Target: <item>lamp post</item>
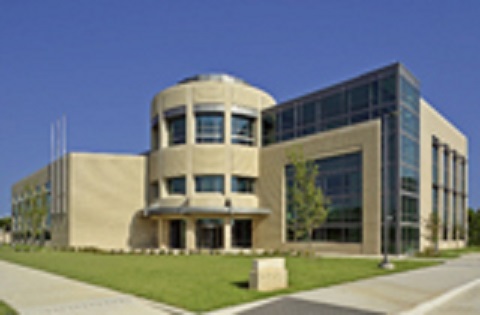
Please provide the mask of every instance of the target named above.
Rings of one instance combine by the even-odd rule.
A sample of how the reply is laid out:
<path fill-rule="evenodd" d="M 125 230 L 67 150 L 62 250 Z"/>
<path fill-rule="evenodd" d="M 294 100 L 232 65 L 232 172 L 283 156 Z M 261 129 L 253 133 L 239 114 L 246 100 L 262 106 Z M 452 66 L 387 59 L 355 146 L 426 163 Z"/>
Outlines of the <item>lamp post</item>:
<path fill-rule="evenodd" d="M 383 237 L 383 261 L 379 265 L 380 268 L 389 270 L 394 269 L 394 265 L 390 262 L 388 258 L 389 236 L 389 224 L 391 217 L 389 214 L 389 177 L 387 165 L 388 161 L 389 148 L 388 139 L 388 122 L 390 118 L 396 115 L 396 111 L 391 113 L 386 113 L 382 115 L 382 128 L 383 138 L 382 136 L 384 150 L 383 155 L 383 197 L 383 226 L 384 230 Z"/>

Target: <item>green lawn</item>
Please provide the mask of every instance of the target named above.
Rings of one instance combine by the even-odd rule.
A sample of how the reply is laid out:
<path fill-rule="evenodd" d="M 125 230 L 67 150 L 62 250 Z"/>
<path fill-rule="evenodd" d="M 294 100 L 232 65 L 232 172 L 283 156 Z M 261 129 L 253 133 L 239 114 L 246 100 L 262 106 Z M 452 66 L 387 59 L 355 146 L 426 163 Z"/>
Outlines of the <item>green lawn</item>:
<path fill-rule="evenodd" d="M 480 246 L 472 246 L 464 248 L 447 250 L 441 250 L 438 257 L 445 258 L 457 258 L 464 254 L 473 253 L 480 253 Z"/>
<path fill-rule="evenodd" d="M 289 288 L 272 293 L 261 293 L 248 290 L 248 277 L 253 257 L 244 256 L 211 256 L 205 255 L 183 256 L 114 255 L 86 253 L 44 251 L 30 252 L 16 252 L 3 246 L 0 250 L 0 259 L 11 261 L 60 274 L 87 282 L 100 285 L 194 311 L 205 311 L 250 301 L 274 295 L 327 286 L 374 276 L 387 274 L 393 272 L 381 270 L 377 267 L 378 261 L 369 259 L 348 259 L 287 257 L 287 266 L 289 273 Z M 397 261 L 395 272 L 435 265 L 435 262 L 412 261 Z"/>
<path fill-rule="evenodd" d="M 2 301 L 0 299 L 0 315 L 14 315 L 18 314 L 18 313 Z"/>

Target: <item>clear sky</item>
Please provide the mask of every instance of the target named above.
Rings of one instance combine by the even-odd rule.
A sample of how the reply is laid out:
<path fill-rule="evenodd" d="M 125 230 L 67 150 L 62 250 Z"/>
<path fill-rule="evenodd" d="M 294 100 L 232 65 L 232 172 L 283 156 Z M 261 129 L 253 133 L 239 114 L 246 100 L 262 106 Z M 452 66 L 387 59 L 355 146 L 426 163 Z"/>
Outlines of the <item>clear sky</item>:
<path fill-rule="evenodd" d="M 148 148 L 149 104 L 154 94 L 187 76 L 207 72 L 225 72 L 238 76 L 270 93 L 280 102 L 301 95 L 396 61 L 404 63 L 420 81 L 423 96 L 470 138 L 470 205 L 480 207 L 479 125 L 480 109 L 480 0 L 446 1 L 434 0 L 370 1 L 159 1 L 155 0 L 29 1 L 0 0 L 0 217 L 10 212 L 10 188 L 13 183 L 46 165 L 49 160 L 50 123 L 64 114 L 68 117 L 69 151 L 142 152 Z"/>

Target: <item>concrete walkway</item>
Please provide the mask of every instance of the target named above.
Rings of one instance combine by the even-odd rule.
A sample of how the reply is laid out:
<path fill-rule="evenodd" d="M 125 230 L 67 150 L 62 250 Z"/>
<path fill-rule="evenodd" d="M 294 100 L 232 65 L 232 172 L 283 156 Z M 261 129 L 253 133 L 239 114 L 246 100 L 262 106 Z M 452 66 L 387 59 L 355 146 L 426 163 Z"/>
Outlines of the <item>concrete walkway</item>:
<path fill-rule="evenodd" d="M 24 267 L 0 260 L 0 298 L 22 314 L 35 315 L 53 314 L 57 315 L 103 315 L 107 314 L 124 315 L 140 314 L 150 315 L 173 314 L 185 314 L 185 311 L 168 306 L 134 297 L 111 290 L 87 284 L 45 272 Z"/>
<path fill-rule="evenodd" d="M 408 272 L 368 279 L 336 286 L 288 295 L 220 310 L 210 313 L 215 315 L 238 314 L 272 315 L 296 313 L 301 314 L 422 314 L 430 313 L 434 314 L 436 309 L 440 310 L 443 305 L 470 290 L 474 290 L 480 283 L 480 255 L 476 254 L 449 261 L 442 265 Z M 454 308 L 459 302 L 450 306 Z M 473 291 L 472 295 L 479 291 Z"/>

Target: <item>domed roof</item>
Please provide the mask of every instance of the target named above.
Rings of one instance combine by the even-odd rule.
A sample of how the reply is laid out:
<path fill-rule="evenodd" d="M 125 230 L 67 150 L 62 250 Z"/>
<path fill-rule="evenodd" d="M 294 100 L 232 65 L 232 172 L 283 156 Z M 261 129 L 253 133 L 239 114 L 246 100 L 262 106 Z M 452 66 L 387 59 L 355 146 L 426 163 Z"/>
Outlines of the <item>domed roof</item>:
<path fill-rule="evenodd" d="M 249 85 L 247 82 L 237 77 L 232 76 L 232 75 L 221 73 L 212 73 L 208 74 L 201 74 L 185 78 L 177 83 L 182 84 L 194 82 L 200 82 L 211 81 L 220 82 L 235 83 L 239 83 Z"/>

